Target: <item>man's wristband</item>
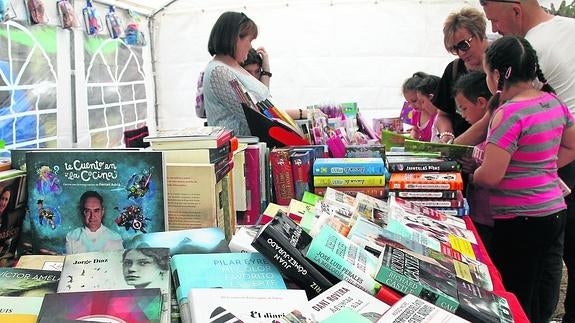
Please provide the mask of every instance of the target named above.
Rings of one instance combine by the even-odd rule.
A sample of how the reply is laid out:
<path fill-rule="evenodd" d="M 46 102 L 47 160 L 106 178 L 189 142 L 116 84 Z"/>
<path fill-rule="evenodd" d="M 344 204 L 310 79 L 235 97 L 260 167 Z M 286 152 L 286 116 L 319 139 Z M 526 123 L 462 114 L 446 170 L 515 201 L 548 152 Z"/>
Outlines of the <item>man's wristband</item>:
<path fill-rule="evenodd" d="M 264 70 L 261 71 L 261 76 L 267 76 L 272 77 L 272 73 Z"/>

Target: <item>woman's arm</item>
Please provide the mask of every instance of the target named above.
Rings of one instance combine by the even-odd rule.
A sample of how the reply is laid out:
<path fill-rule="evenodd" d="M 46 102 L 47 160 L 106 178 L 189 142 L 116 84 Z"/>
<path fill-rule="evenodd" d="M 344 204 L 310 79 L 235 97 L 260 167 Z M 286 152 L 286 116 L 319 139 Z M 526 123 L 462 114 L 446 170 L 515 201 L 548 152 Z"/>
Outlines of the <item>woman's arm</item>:
<path fill-rule="evenodd" d="M 491 117 L 491 113 L 487 111 L 480 120 L 475 123 L 471 125 L 471 127 L 455 139 L 454 142 L 455 144 L 466 145 L 476 145 L 484 141 L 486 137 L 489 124 L 489 121 Z"/>

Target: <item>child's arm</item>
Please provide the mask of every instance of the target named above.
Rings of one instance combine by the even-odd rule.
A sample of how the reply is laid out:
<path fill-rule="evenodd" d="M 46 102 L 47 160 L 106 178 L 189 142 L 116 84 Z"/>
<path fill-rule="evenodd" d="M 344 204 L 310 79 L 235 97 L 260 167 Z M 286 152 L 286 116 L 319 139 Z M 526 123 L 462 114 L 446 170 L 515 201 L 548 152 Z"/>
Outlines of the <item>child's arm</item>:
<path fill-rule="evenodd" d="M 557 163 L 559 169 L 560 168 L 568 164 L 575 159 L 575 125 L 570 127 L 564 130 L 558 154 L 558 159 Z"/>
<path fill-rule="evenodd" d="M 486 137 L 490 118 L 491 118 L 491 114 L 488 110 L 480 120 L 473 124 L 463 133 L 454 140 L 454 144 L 467 145 L 476 145 L 484 141 Z"/>
<path fill-rule="evenodd" d="M 439 109 L 436 122 L 437 128 L 437 132 L 440 134 L 446 133 L 451 134 L 453 133 L 453 127 L 451 121 L 448 114 L 440 110 Z M 448 136 L 444 136 L 444 138 L 440 138 L 440 142 L 446 142 L 453 139 L 453 137 Z"/>
<path fill-rule="evenodd" d="M 481 166 L 477 168 L 471 177 L 471 180 L 475 183 L 485 188 L 492 188 L 497 187 L 505 175 L 511 159 L 511 154 L 505 150 L 491 143 L 487 143 L 485 150 L 484 159 Z M 502 113 L 496 113 L 493 119 L 493 127 L 495 128 L 501 123 Z"/>

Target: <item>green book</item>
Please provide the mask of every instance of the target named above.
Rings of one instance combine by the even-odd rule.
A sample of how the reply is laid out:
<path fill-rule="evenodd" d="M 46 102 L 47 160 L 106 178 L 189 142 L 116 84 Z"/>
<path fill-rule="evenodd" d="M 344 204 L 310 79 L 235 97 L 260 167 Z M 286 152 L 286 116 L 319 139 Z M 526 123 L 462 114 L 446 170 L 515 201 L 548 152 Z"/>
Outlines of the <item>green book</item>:
<path fill-rule="evenodd" d="M 455 159 L 466 157 L 473 157 L 474 146 L 452 144 L 427 142 L 408 139 L 405 139 L 404 143 L 405 151 L 422 152 L 439 152 L 441 156 L 448 157 Z"/>
<path fill-rule="evenodd" d="M 406 139 L 409 138 L 409 134 L 400 134 L 387 130 L 383 129 L 381 135 L 380 143 L 385 146 L 386 151 L 388 151 L 393 147 L 403 147 Z"/>

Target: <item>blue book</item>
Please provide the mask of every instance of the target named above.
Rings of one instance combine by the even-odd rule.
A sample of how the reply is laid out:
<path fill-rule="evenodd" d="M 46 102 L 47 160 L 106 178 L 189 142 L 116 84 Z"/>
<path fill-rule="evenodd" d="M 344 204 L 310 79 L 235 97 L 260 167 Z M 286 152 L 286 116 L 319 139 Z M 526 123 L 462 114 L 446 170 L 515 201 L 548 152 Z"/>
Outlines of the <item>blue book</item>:
<path fill-rule="evenodd" d="M 188 294 L 192 288 L 223 288 L 246 289 L 286 289 L 286 285 L 278 269 L 259 253 L 216 253 L 212 254 L 180 254 L 172 256 L 170 263 L 171 271 L 182 320 L 192 314 L 188 312 Z"/>
<path fill-rule="evenodd" d="M 384 175 L 386 172 L 385 164 L 382 158 L 317 158 L 314 163 L 313 168 L 313 175 Z"/>

